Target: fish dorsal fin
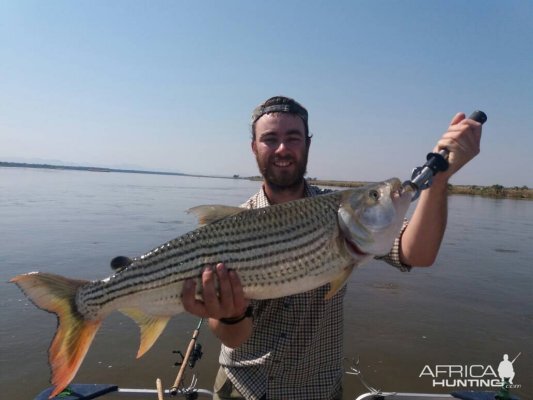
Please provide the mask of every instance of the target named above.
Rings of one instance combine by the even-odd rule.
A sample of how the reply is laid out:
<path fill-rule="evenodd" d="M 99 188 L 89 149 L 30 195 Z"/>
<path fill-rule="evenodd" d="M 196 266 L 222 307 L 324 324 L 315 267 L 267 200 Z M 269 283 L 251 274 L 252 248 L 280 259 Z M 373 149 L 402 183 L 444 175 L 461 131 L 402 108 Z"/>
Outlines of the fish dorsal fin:
<path fill-rule="evenodd" d="M 245 209 L 239 207 L 235 207 L 222 205 L 202 205 L 200 206 L 194 207 L 188 210 L 189 213 L 194 213 L 197 217 L 200 225 L 204 225 L 216 222 L 227 217 L 235 215 L 241 212 L 245 211 Z"/>
<path fill-rule="evenodd" d="M 137 309 L 120 309 L 119 311 L 131 318 L 139 325 L 141 336 L 139 349 L 136 357 L 139 358 L 151 348 L 162 332 L 170 319 L 170 317 L 156 316 L 149 315 Z"/>
<path fill-rule="evenodd" d="M 330 289 L 326 295 L 325 296 L 325 300 L 330 300 L 346 283 L 350 275 L 354 268 L 354 265 L 350 265 L 342 271 L 342 272 L 337 278 L 330 282 Z"/>

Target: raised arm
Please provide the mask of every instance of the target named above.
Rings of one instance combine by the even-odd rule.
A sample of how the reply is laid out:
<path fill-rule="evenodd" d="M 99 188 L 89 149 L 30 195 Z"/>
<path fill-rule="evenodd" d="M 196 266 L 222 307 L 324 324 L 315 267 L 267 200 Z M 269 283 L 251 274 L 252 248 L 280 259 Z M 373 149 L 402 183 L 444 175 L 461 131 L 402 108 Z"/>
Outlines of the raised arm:
<path fill-rule="evenodd" d="M 400 259 L 403 263 L 414 266 L 429 266 L 433 264 L 437 256 L 447 223 L 447 188 L 450 177 L 480 152 L 481 124 L 466 117 L 464 113 L 458 113 L 453 118 L 448 129 L 443 135 L 434 148 L 434 152 L 445 149 L 449 151 L 448 161 L 450 166 L 447 171 L 439 173 L 434 177 L 432 186 L 421 193 L 417 206 L 408 226 L 402 236 L 400 246 Z"/>

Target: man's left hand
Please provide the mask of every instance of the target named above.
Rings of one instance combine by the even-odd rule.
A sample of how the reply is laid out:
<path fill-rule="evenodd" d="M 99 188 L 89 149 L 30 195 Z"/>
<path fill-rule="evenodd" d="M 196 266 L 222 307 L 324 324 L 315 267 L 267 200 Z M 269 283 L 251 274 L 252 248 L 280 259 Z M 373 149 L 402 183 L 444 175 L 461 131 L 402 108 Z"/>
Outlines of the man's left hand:
<path fill-rule="evenodd" d="M 449 168 L 434 178 L 447 181 L 450 177 L 478 154 L 480 151 L 480 144 L 482 128 L 480 123 L 470 119 L 467 119 L 465 113 L 458 113 L 453 118 L 447 130 L 438 142 L 434 150 L 435 153 L 445 148 L 449 153 L 448 158 Z"/>

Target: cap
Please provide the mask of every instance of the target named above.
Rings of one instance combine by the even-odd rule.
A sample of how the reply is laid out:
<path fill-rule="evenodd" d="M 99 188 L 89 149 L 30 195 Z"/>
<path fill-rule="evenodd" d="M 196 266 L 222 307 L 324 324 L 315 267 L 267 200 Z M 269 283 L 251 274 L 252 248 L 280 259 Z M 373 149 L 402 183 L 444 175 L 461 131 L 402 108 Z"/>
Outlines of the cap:
<path fill-rule="evenodd" d="M 262 116 L 266 114 L 278 112 L 282 112 L 287 113 L 298 115 L 303 121 L 306 127 L 308 126 L 308 113 L 306 109 L 292 98 L 281 96 L 276 96 L 270 98 L 260 105 L 255 108 L 252 114 L 251 120 L 251 124 L 254 125 L 257 120 Z"/>

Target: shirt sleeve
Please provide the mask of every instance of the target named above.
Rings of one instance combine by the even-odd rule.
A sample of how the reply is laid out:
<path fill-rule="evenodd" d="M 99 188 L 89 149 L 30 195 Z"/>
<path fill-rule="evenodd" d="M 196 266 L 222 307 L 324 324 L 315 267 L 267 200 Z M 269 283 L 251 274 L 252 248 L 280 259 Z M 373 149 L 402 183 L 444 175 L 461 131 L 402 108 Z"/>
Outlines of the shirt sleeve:
<path fill-rule="evenodd" d="M 400 248 L 401 238 L 405 230 L 408 225 L 408 221 L 405 219 L 400 233 L 397 238 L 396 238 L 390 251 L 387 255 L 383 256 L 375 256 L 376 259 L 382 260 L 391 265 L 397 268 L 403 272 L 407 272 L 411 270 L 412 266 L 405 264 L 400 261 Z"/>

